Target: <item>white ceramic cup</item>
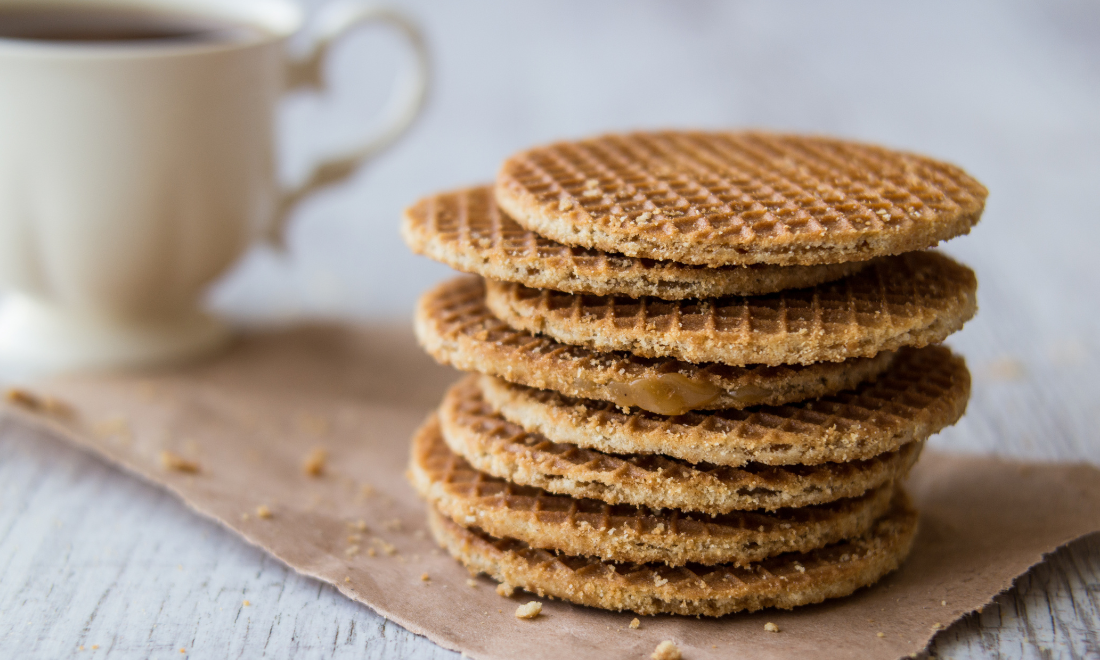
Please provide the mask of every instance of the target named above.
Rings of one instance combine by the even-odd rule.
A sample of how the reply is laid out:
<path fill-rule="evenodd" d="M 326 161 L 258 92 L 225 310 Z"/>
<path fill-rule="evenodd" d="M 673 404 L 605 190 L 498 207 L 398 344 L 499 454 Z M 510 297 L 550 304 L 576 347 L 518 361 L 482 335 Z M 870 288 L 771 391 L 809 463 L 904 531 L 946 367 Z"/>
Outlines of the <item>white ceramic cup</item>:
<path fill-rule="evenodd" d="M 75 4 L 152 9 L 231 21 L 260 29 L 240 39 L 77 43 L 0 39 L 0 291 L 6 292 L 0 310 L 0 370 L 17 373 L 149 365 L 194 357 L 221 345 L 229 335 L 224 325 L 199 311 L 204 290 L 258 237 L 278 240 L 288 211 L 309 192 L 348 177 L 360 164 L 394 142 L 408 128 L 422 107 L 428 80 L 428 60 L 422 36 L 409 20 L 392 10 L 348 0 L 336 0 L 323 8 L 308 30 L 312 46 L 305 58 L 289 60 L 285 41 L 303 27 L 303 12 L 290 0 L 80 0 Z M 280 190 L 274 160 L 274 113 L 279 99 L 288 89 L 323 86 L 321 67 L 332 42 L 363 23 L 384 23 L 406 37 L 416 58 L 395 87 L 382 129 L 366 142 L 317 167 L 303 186 L 293 190 Z M 32 0 L 35 7 L 74 4 L 74 0 Z M 0 0 L 0 8 L 31 1 Z"/>

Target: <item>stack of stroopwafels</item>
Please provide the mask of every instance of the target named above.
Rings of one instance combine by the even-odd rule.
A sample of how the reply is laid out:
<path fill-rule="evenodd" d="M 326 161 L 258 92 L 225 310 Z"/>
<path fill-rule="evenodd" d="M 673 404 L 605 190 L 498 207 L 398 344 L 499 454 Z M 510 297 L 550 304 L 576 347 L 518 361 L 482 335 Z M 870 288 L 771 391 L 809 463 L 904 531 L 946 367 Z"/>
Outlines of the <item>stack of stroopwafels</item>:
<path fill-rule="evenodd" d="M 772 606 L 786 608 L 849 594 L 900 566 L 916 536 L 917 516 L 900 485 L 928 437 L 958 420 L 967 406 L 970 378 L 963 360 L 938 344 L 976 312 L 976 279 L 970 270 L 927 248 L 968 231 L 979 220 L 987 190 L 957 167 L 910 154 L 832 139 L 753 133 L 662 132 L 615 135 L 537 148 L 507 159 L 494 185 L 441 194 L 421 200 L 407 211 L 402 233 L 413 250 L 469 273 L 427 292 L 417 309 L 416 330 L 423 347 L 438 360 L 474 374 L 457 383 L 413 439 L 410 479 L 429 504 L 435 538 L 472 571 L 486 573 L 507 586 L 596 607 L 639 612 L 717 615 Z"/>

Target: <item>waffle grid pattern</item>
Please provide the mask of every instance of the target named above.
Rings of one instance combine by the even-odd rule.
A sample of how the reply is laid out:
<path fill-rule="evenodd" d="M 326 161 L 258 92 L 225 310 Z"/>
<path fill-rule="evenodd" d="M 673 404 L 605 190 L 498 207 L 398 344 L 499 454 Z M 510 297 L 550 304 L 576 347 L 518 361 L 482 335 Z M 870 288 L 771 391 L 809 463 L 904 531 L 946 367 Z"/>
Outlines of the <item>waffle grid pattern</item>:
<path fill-rule="evenodd" d="M 554 144 L 520 153 L 507 160 L 498 175 L 497 200 L 523 226 L 564 243 L 613 251 L 633 256 L 712 265 L 764 263 L 787 265 L 850 261 L 920 249 L 968 231 L 983 211 L 987 190 L 959 168 L 919 156 L 839 140 L 753 133 L 710 133 L 668 132 L 603 136 L 585 141 Z"/>
<path fill-rule="evenodd" d="M 775 509 L 814 505 L 857 496 L 903 477 L 918 457 L 924 443 L 914 442 L 864 461 L 810 465 L 771 466 L 753 463 L 738 468 L 704 463 L 694 464 L 662 455 L 614 455 L 551 441 L 542 435 L 529 433 L 495 413 L 481 395 L 475 375 L 456 383 L 446 395 L 439 412 L 443 436 L 449 447 L 479 470 L 519 484 L 536 486 L 558 494 L 598 499 L 613 504 L 626 504 L 719 514 L 735 510 Z"/>
<path fill-rule="evenodd" d="M 700 298 L 728 295 L 754 295 L 813 285 L 841 278 L 860 270 L 865 264 L 860 262 L 815 266 L 778 267 L 765 265 L 712 268 L 630 257 L 601 251 L 563 245 L 523 228 L 502 212 L 495 202 L 492 187 L 486 186 L 439 194 L 423 199 L 406 211 L 402 231 L 407 244 L 415 251 L 459 270 L 498 280 L 516 282 L 532 287 L 599 295 L 653 296 L 664 299 Z"/>
<path fill-rule="evenodd" d="M 458 277 L 424 294 L 418 307 L 416 329 L 420 342 L 434 358 L 461 370 L 490 374 L 521 385 L 558 391 L 570 396 L 627 404 L 616 387 L 666 374 L 680 374 L 690 381 L 715 388 L 719 392 L 708 408 L 739 408 L 762 404 L 779 404 L 822 395 L 848 388 L 882 373 L 895 358 L 887 351 L 871 358 L 854 358 L 843 362 L 796 365 L 734 367 L 717 363 L 695 364 L 667 358 L 651 359 L 624 352 L 600 352 L 516 329 L 495 317 L 485 304 L 485 282 L 477 277 Z"/>
<path fill-rule="evenodd" d="M 638 410 L 624 411 L 610 403 L 565 397 L 554 391 L 531 389 L 484 376 L 478 382 L 483 398 L 502 417 L 552 441 L 620 454 L 663 454 L 693 463 L 703 462 L 738 467 L 753 461 L 770 465 L 813 464 L 869 459 L 913 441 L 922 441 L 956 421 L 964 414 L 972 382 L 964 361 L 942 345 L 917 349 L 903 348 L 891 367 L 875 379 L 836 394 L 786 405 L 687 413 L 676 416 L 665 416 Z"/>
<path fill-rule="evenodd" d="M 479 528 L 494 536 L 514 538 L 537 547 L 617 561 L 661 561 L 670 565 L 732 563 L 743 565 L 785 552 L 810 550 L 863 534 L 888 508 L 893 497 L 893 487 L 878 488 L 862 496 L 818 506 L 782 510 L 771 514 L 754 511 L 733 512 L 717 516 L 696 516 L 673 509 L 659 510 L 556 495 L 539 488 L 517 485 L 478 471 L 447 447 L 441 437 L 438 421 L 433 416 L 415 436 L 410 471 L 415 486 L 436 508 L 460 525 Z"/>
<path fill-rule="evenodd" d="M 586 346 L 599 350 L 622 350 L 649 357 L 672 357 L 690 362 L 721 362 L 729 365 L 811 363 L 872 356 L 884 350 L 938 342 L 962 326 L 976 312 L 976 279 L 973 272 L 936 252 L 915 252 L 876 262 L 855 275 L 833 283 L 762 296 L 677 301 L 569 294 L 508 283 L 488 281 L 486 303 L 495 315 L 513 327 L 546 334 L 561 342 Z"/>
<path fill-rule="evenodd" d="M 718 616 L 741 610 L 753 611 L 766 607 L 789 608 L 844 595 L 873 582 L 899 565 L 911 546 L 917 525 L 916 514 L 903 495 L 885 517 L 879 519 L 867 535 L 807 553 L 788 553 L 743 567 L 726 564 L 710 566 L 695 564 L 673 567 L 658 563 L 637 564 L 604 562 L 598 559 L 560 554 L 532 547 L 514 539 L 496 539 L 478 530 L 464 529 L 432 510 L 429 521 L 436 539 L 472 570 L 490 573 L 494 578 L 544 596 L 549 595 L 576 603 L 616 610 L 630 609 L 641 614 L 673 613 Z"/>

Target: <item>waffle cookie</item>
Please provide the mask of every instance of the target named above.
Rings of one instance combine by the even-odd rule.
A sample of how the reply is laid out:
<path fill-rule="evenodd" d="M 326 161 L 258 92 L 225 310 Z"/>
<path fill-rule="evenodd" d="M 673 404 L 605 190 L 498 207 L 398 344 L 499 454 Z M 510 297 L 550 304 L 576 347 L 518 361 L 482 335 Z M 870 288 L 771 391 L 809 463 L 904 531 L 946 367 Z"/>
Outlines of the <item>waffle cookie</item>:
<path fill-rule="evenodd" d="M 858 261 L 931 247 L 941 241 L 969 232 L 982 213 L 988 190 L 959 168 L 921 156 L 834 139 L 753 132 L 729 133 L 669 131 L 606 136 L 539 147 L 510 157 L 497 174 L 496 200 L 520 225 L 560 243 L 646 258 L 712 266 L 755 264 L 804 265 Z"/>
<path fill-rule="evenodd" d="M 963 360 L 941 345 L 917 349 L 903 348 L 891 367 L 876 379 L 834 395 L 779 406 L 688 413 L 669 417 L 639 410 L 624 411 L 612 404 L 566 397 L 556 392 L 514 385 L 490 376 L 482 376 L 477 383 L 483 400 L 501 417 L 553 442 L 615 454 L 660 454 L 693 463 L 708 463 L 738 467 L 754 462 L 770 465 L 806 465 L 869 459 L 915 441 L 922 441 L 955 422 L 964 414 L 970 391 L 970 376 Z"/>
<path fill-rule="evenodd" d="M 676 415 L 695 409 L 743 408 L 763 404 L 776 405 L 835 393 L 877 376 L 890 365 L 895 356 L 887 350 L 872 357 L 806 365 L 733 367 L 716 363 L 696 364 L 668 358 L 648 359 L 625 352 L 598 352 L 513 328 L 496 318 L 485 304 L 485 288 L 482 278 L 458 277 L 439 286 L 422 296 L 416 312 L 415 330 L 420 343 L 434 359 L 462 370 L 493 375 L 518 384 L 557 391 L 567 396 L 605 401 L 626 407 L 635 407 L 661 414 Z"/>
<path fill-rule="evenodd" d="M 763 296 L 678 301 L 576 295 L 488 280 L 485 301 L 492 313 L 512 327 L 545 334 L 563 343 L 586 346 L 601 351 L 627 351 L 644 357 L 671 357 L 689 362 L 717 362 L 734 366 L 755 365 L 805 364 L 872 356 L 887 350 L 938 343 L 957 330 L 976 313 L 976 278 L 971 270 L 936 252 L 914 252 L 877 261 L 858 273 L 837 282 Z"/>
<path fill-rule="evenodd" d="M 414 438 L 408 477 L 428 505 L 432 533 L 469 571 L 487 573 L 507 586 L 604 609 L 715 616 L 770 607 L 789 608 L 849 594 L 897 568 L 912 546 L 918 519 L 900 485 L 930 437 L 964 414 L 972 383 L 964 361 L 939 343 L 976 313 L 975 273 L 929 247 L 969 231 L 983 213 L 987 190 L 957 167 L 917 155 L 835 139 L 762 133 L 665 131 L 611 135 L 529 149 L 506 160 L 494 184 L 429 195 L 406 211 L 401 233 L 412 250 L 471 274 L 443 283 L 420 298 L 414 326 L 420 343 L 436 360 L 473 373 L 452 386 Z"/>
<path fill-rule="evenodd" d="M 519 540 L 533 547 L 616 562 L 662 562 L 675 567 L 690 563 L 745 565 L 787 552 L 806 552 L 866 533 L 877 519 L 886 513 L 893 497 L 893 486 L 884 486 L 860 496 L 823 505 L 775 512 L 735 512 L 715 517 L 686 515 L 674 509 L 658 510 L 555 495 L 538 488 L 516 485 L 475 470 L 470 464 L 449 449 L 442 438 L 438 421 L 434 416 L 415 434 L 409 472 L 411 482 L 421 495 L 441 513 L 464 527 L 475 527 L 489 535 Z"/>
<path fill-rule="evenodd" d="M 871 584 L 898 567 L 911 548 L 917 527 L 917 514 L 900 491 L 889 512 L 874 523 L 866 535 L 805 553 L 786 553 L 743 567 L 728 565 L 707 566 L 696 564 L 674 567 L 662 563 L 622 564 L 540 550 L 516 539 L 495 538 L 480 530 L 463 528 L 430 506 L 429 525 L 436 540 L 473 573 L 484 573 L 501 582 L 544 596 L 550 596 L 578 604 L 619 611 L 628 610 L 645 615 L 664 613 L 716 616 L 771 607 L 786 609 L 847 595 Z"/>
<path fill-rule="evenodd" d="M 753 463 L 738 468 L 707 463 L 694 464 L 660 455 L 616 455 L 551 441 L 538 434 L 533 434 L 497 415 L 481 396 L 475 376 L 470 376 L 453 386 L 444 398 L 439 413 L 442 435 L 448 446 L 478 470 L 516 484 L 534 486 L 557 494 L 596 499 L 609 503 L 724 514 L 730 511 L 810 506 L 856 496 L 904 477 L 919 455 L 923 442 L 912 442 L 867 460 L 806 466 L 770 466 Z"/>
<path fill-rule="evenodd" d="M 629 257 L 618 254 L 563 245 L 523 228 L 501 211 L 494 200 L 492 186 L 483 186 L 433 195 L 419 201 L 405 212 L 401 235 L 412 250 L 459 270 L 497 280 L 520 283 L 525 286 L 599 295 L 651 296 L 669 300 L 734 295 L 754 295 L 810 286 L 838 279 L 861 270 L 865 262 L 786 267 L 763 265 L 711 268 Z"/>

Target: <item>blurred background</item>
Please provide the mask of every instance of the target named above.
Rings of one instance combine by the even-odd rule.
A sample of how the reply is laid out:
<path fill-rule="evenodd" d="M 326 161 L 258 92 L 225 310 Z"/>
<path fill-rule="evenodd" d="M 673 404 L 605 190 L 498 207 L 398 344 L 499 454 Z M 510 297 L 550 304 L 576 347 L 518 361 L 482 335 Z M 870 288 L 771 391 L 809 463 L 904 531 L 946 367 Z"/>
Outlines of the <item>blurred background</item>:
<path fill-rule="evenodd" d="M 655 127 L 758 128 L 831 134 L 919 152 L 956 163 L 986 184 L 991 191 L 983 221 L 974 231 L 945 248 L 979 272 L 981 313 L 949 342 L 968 356 L 976 381 L 973 414 L 937 441 L 941 445 L 1046 457 L 1078 456 L 1100 462 L 1100 349 L 1100 3 L 1089 0 L 930 2 L 919 3 L 710 1 L 540 1 L 468 0 L 461 3 L 389 0 L 423 24 L 437 70 L 427 111 L 406 139 L 347 184 L 318 196 L 296 211 L 286 254 L 257 247 L 211 292 L 211 305 L 242 322 L 268 324 L 315 318 L 407 323 L 418 294 L 451 271 L 410 253 L 397 234 L 402 209 L 425 193 L 492 180 L 500 161 L 513 151 L 539 143 L 608 131 Z M 333 96 L 295 95 L 286 102 L 281 117 L 286 181 L 303 177 L 310 163 L 367 131 L 363 120 L 378 111 L 405 53 L 396 37 L 367 29 L 340 48 L 329 67 Z"/>

